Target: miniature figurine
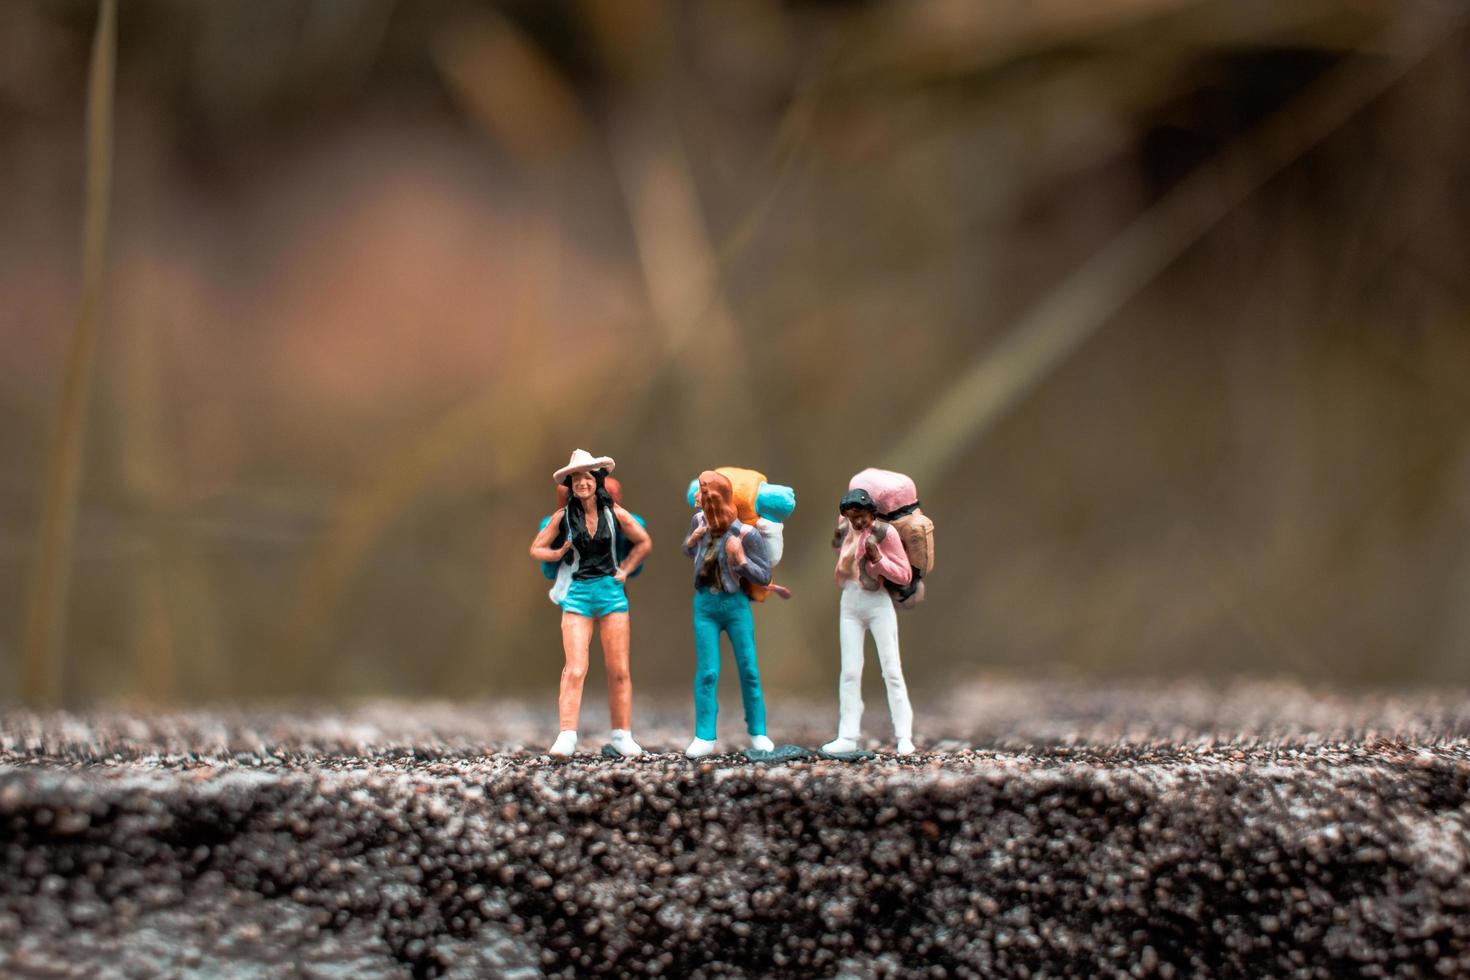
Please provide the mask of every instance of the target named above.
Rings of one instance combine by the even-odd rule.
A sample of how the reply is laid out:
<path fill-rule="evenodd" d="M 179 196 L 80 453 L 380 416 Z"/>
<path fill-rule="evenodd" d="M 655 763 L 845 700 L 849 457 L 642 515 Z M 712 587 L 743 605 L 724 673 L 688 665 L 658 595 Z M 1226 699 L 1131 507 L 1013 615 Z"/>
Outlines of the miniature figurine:
<path fill-rule="evenodd" d="M 562 635 L 565 660 L 558 701 L 560 732 L 548 752 L 565 758 L 575 752 L 581 700 L 594 624 L 598 627 L 606 665 L 611 728 L 610 747 L 627 758 L 643 752 L 631 734 L 631 680 L 629 670 L 630 623 L 624 582 L 640 565 L 652 546 L 650 537 L 633 515 L 613 500 L 606 483 L 615 463 L 611 457 L 596 457 L 578 448 L 552 478 L 567 490 L 567 501 L 537 533 L 529 552 L 536 561 L 559 563 L 549 598 L 562 609 Z M 620 530 L 632 546 L 621 560 L 617 559 L 616 539 Z"/>
<path fill-rule="evenodd" d="M 839 721 L 837 738 L 822 747 L 825 752 L 839 754 L 857 751 L 863 705 L 861 691 L 865 631 L 873 634 L 888 696 L 898 755 L 914 752 L 912 733 L 913 714 L 901 665 L 895 604 L 908 608 L 923 600 L 922 581 L 933 565 L 933 523 L 921 512 L 913 480 L 901 474 L 871 468 L 856 475 L 839 503 L 839 522 L 832 544 L 839 554 L 834 577 L 842 591 L 840 610 L 841 673 L 839 687 Z"/>
<path fill-rule="evenodd" d="M 691 503 L 698 507 L 682 549 L 694 562 L 693 621 L 696 647 L 695 698 L 695 735 L 685 752 L 692 759 L 714 752 L 718 709 L 717 689 L 720 672 L 720 631 L 729 636 L 739 676 L 747 729 L 753 749 L 769 753 L 775 746 L 766 733 L 766 715 L 757 659 L 751 601 L 763 601 L 771 587 L 772 564 L 770 541 L 775 540 L 779 559 L 781 522 L 795 506 L 795 495 L 789 488 L 766 484 L 763 476 L 755 471 L 728 468 L 702 472 L 691 489 Z M 760 520 L 755 502 L 766 488 L 767 529 L 754 527 Z M 789 598 L 789 591 L 776 586 L 776 593 Z M 735 481 L 739 481 L 741 492 L 737 500 Z"/>
<path fill-rule="evenodd" d="M 733 467 L 718 467 L 715 471 L 730 480 L 737 514 L 742 523 L 752 526 L 759 532 L 766 546 L 768 558 L 773 571 L 780 562 L 784 552 L 784 523 L 794 510 L 797 501 L 792 487 L 768 483 L 765 475 L 755 470 Z M 788 600 L 792 594 L 789 589 L 773 582 L 765 586 L 757 586 L 747 580 L 742 580 L 742 589 L 753 602 L 764 602 L 769 592 Z M 697 478 L 690 482 L 687 494 L 688 503 L 696 512 L 701 510 L 698 494 L 699 484 Z"/>
<path fill-rule="evenodd" d="M 614 560 L 621 563 L 629 556 L 634 544 L 618 527 L 616 536 Z M 614 505 L 622 505 L 622 489 L 619 479 L 608 475 L 603 482 Z M 549 581 L 555 582 L 564 561 L 544 561 L 540 563 L 543 575 Z M 558 484 L 556 488 L 558 509 L 566 506 L 570 493 L 564 484 Z M 565 539 L 564 526 L 558 528 L 550 544 L 553 549 L 559 548 Z M 538 531 L 546 528 L 552 522 L 553 514 L 542 517 L 538 527 Z M 626 576 L 630 581 L 640 576 L 644 566 L 640 564 Z M 645 519 L 635 512 L 630 512 L 632 519 L 646 530 L 647 525 Z"/>
<path fill-rule="evenodd" d="M 934 524 L 922 511 L 915 482 L 905 474 L 869 467 L 855 475 L 849 483 L 849 490 L 861 488 L 869 493 L 878 509 L 878 518 L 897 530 L 913 574 L 909 585 L 901 587 L 885 580 L 885 586 L 900 609 L 911 609 L 923 602 L 925 594 L 924 579 L 932 572 L 934 561 Z"/>

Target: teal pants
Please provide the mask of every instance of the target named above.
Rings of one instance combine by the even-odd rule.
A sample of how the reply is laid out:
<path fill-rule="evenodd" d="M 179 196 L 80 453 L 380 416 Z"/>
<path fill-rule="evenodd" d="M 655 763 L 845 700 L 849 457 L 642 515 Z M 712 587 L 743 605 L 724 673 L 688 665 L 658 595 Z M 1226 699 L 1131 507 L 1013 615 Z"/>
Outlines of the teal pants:
<path fill-rule="evenodd" d="M 694 678 L 695 734 L 700 739 L 715 740 L 718 709 L 717 691 L 721 664 L 719 635 L 722 630 L 729 636 L 740 681 L 747 729 L 751 735 L 766 735 L 766 714 L 758 668 L 752 616 L 749 599 L 741 592 L 729 593 L 700 590 L 695 593 L 693 603 L 693 620 L 696 654 L 696 669 Z"/>

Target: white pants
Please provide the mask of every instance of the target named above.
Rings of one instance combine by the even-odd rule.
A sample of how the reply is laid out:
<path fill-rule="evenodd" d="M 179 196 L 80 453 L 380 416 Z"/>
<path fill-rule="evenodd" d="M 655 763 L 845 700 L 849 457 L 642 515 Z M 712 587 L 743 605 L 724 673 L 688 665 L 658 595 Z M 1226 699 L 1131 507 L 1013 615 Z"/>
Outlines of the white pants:
<path fill-rule="evenodd" d="M 858 739 L 864 704 L 861 695 L 861 678 L 864 660 L 864 633 L 869 630 L 873 634 L 884 679 L 896 739 L 911 738 L 913 713 L 901 667 L 896 610 L 887 590 L 865 591 L 855 580 L 843 583 L 840 610 L 841 671 L 839 685 L 839 737 Z"/>

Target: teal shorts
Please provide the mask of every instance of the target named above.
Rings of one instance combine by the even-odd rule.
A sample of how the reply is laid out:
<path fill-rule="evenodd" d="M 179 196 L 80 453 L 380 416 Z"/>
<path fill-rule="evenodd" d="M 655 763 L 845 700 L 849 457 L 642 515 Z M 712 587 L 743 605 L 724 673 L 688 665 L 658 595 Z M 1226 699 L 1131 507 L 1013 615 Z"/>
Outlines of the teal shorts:
<path fill-rule="evenodd" d="M 600 576 L 595 578 L 572 581 L 560 605 L 563 611 L 595 619 L 615 613 L 627 612 L 629 608 L 624 585 L 610 576 Z"/>

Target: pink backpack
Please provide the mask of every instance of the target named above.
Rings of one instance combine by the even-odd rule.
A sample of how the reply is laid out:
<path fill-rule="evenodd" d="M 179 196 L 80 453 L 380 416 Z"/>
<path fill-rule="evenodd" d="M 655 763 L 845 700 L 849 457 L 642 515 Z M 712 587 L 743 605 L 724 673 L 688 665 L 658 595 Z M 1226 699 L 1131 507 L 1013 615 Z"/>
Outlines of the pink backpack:
<path fill-rule="evenodd" d="M 923 601 L 925 589 L 923 580 L 932 571 L 934 563 L 934 524 L 921 510 L 917 488 L 913 480 L 905 474 L 869 467 L 851 478 L 848 489 L 862 489 L 868 492 L 877 506 L 879 519 L 891 525 L 899 535 L 913 572 L 910 584 L 902 587 L 884 582 L 896 604 L 902 608 L 911 608 Z"/>

